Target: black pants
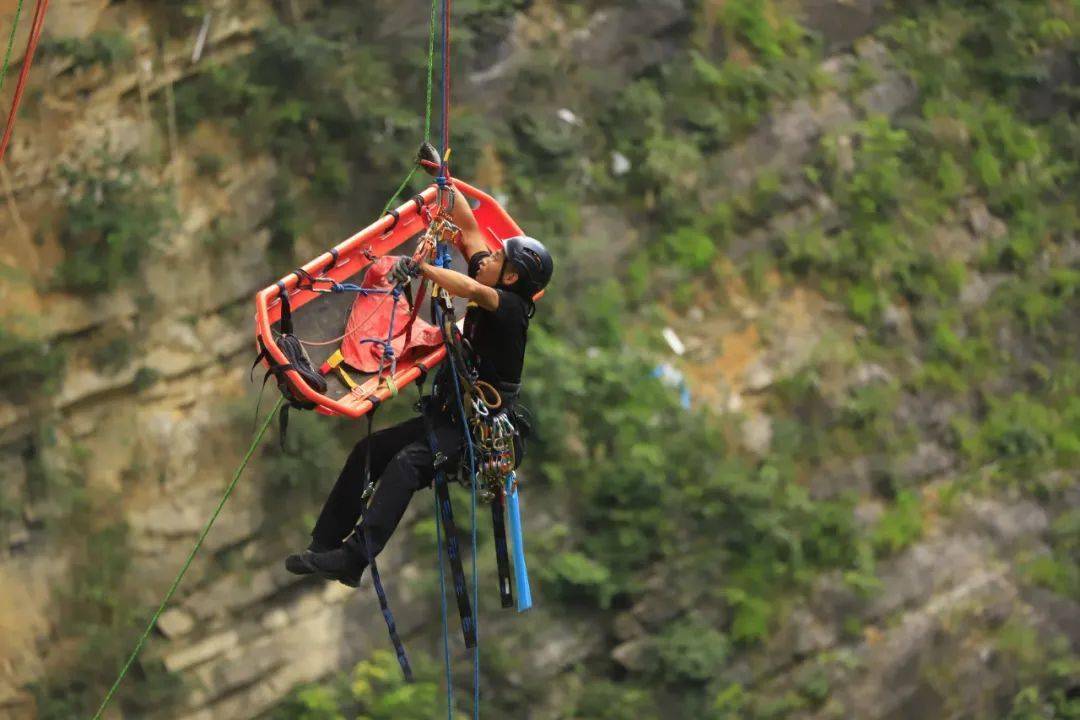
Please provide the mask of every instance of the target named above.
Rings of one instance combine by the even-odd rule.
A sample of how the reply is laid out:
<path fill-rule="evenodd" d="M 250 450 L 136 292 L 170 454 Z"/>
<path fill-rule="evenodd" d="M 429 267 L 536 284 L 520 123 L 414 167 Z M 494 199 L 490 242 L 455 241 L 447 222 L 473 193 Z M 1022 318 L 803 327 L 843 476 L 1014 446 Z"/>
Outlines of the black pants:
<path fill-rule="evenodd" d="M 421 488 L 431 485 L 435 474 L 434 462 L 423 417 L 417 417 L 372 434 L 370 448 L 366 437 L 355 445 L 327 499 L 311 534 L 314 541 L 325 548 L 336 548 L 345 543 L 349 552 L 365 566 L 367 557 L 360 533 L 352 534 L 363 508 L 364 472 L 367 452 L 371 451 L 371 478 L 377 478 L 376 488 L 362 523 L 374 556 L 384 548 L 403 516 L 414 493 Z M 463 448 L 464 436 L 459 426 L 451 418 L 433 411 L 432 422 L 438 449 L 447 458 L 446 467 L 453 468 L 458 464 Z M 524 445 L 515 437 L 514 442 L 517 461 L 523 457 Z"/>

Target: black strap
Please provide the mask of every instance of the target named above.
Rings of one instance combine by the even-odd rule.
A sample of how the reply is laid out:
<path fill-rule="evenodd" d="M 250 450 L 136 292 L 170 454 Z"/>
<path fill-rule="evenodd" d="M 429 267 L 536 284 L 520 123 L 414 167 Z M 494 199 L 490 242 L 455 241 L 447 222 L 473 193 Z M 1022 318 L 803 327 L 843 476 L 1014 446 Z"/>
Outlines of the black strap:
<path fill-rule="evenodd" d="M 284 451 L 285 447 L 290 408 L 313 409 L 316 404 L 295 392 L 287 376 L 288 371 L 296 371 L 308 386 L 320 393 L 325 393 L 327 389 L 327 382 L 324 376 L 313 367 L 301 342 L 292 334 L 282 334 L 277 340 L 277 344 L 288 361 L 284 363 L 277 363 L 270 354 L 261 336 L 257 337 L 260 350 L 250 372 L 264 359 L 268 366 L 262 382 L 263 388 L 271 375 L 275 377 L 278 388 L 288 403 L 283 406 L 279 415 L 279 444 Z M 287 301 L 283 302 L 282 325 L 291 325 L 291 316 L 286 312 L 288 308 Z"/>
<path fill-rule="evenodd" d="M 383 232 L 389 232 L 395 228 L 400 218 L 399 212 L 395 209 L 390 209 L 392 210 L 388 210 L 386 214 L 392 216 L 393 221 L 389 227 Z"/>
<path fill-rule="evenodd" d="M 501 489 L 491 506 L 498 576 L 500 600 L 502 608 L 509 608 L 513 606 L 513 598 L 509 556 L 506 536 L 504 504 L 504 493 Z"/>
<path fill-rule="evenodd" d="M 282 334 L 291 334 L 293 330 L 291 310 L 288 293 L 285 285 L 283 281 L 275 283 L 279 289 L 279 296 L 282 304 L 280 323 L 280 330 Z"/>
<path fill-rule="evenodd" d="M 406 681 L 412 683 L 414 679 L 411 667 L 403 644 L 397 630 L 396 625 L 379 572 L 369 537 L 364 527 L 364 517 L 368 506 L 366 502 L 361 506 L 361 515 L 356 529 L 363 541 L 373 583 L 381 610 L 400 666 Z M 376 408 L 374 406 L 368 414 L 366 451 L 365 456 L 364 487 L 365 498 L 369 493 L 369 488 L 372 484 L 371 473 L 371 464 L 373 417 Z"/>
<path fill-rule="evenodd" d="M 412 201 L 415 203 L 418 213 L 422 212 L 425 206 L 425 202 L 423 196 L 420 194 L 416 194 L 418 195 L 413 196 Z"/>
<path fill-rule="evenodd" d="M 337 248 L 330 248 L 329 252 L 332 257 L 330 264 L 325 268 L 323 272 L 328 272 L 336 266 L 339 259 L 339 252 Z"/>
<path fill-rule="evenodd" d="M 298 288 L 302 287 L 304 282 L 306 282 L 309 288 L 314 286 L 315 278 L 308 272 L 302 268 L 298 268 L 292 272 L 298 277 Z"/>
<path fill-rule="evenodd" d="M 421 401 L 423 416 L 435 465 L 434 487 L 443 527 L 446 552 L 450 563 L 452 580 L 465 644 L 467 648 L 475 648 L 477 641 L 476 630 L 466 583 L 458 539 L 444 466 L 447 458 L 438 451 L 438 445 L 427 401 L 428 397 Z"/>

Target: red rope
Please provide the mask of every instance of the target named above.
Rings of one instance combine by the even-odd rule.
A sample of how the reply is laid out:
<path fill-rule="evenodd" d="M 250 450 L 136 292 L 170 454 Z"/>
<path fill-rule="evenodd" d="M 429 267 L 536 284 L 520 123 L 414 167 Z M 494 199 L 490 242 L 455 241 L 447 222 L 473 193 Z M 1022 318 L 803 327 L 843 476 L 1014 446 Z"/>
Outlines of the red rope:
<path fill-rule="evenodd" d="M 443 0 L 443 41 L 442 45 L 443 63 L 443 139 L 442 157 L 444 172 L 448 177 L 448 169 L 447 156 L 449 148 L 450 130 L 450 98 L 451 92 L 450 69 L 450 28 L 451 0 Z"/>
<path fill-rule="evenodd" d="M 17 84 L 14 93 L 11 107 L 9 111 L 2 140 L 0 140 L 0 162 L 3 161 L 12 134 L 17 113 L 27 82 L 30 69 L 43 27 L 49 0 L 37 0 L 33 22 Z"/>

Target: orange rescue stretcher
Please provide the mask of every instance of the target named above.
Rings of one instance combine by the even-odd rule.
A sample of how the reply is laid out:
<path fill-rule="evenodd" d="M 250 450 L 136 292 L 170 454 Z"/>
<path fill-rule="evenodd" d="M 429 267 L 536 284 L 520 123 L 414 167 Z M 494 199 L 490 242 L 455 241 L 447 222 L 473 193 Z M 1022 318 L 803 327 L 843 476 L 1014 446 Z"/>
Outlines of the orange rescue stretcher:
<path fill-rule="evenodd" d="M 326 290 L 334 283 L 347 284 L 359 275 L 367 276 L 376 264 L 385 272 L 390 263 L 376 261 L 405 248 L 426 230 L 437 201 L 437 188 L 433 186 L 385 216 L 256 294 L 256 344 L 267 351 L 263 364 L 289 362 L 276 341 L 276 328 L 282 313 L 281 292 L 287 293 L 296 335 L 305 346 L 314 367 L 319 369 L 327 381 L 327 390 L 319 393 L 294 369 L 284 373 L 296 396 L 315 404 L 315 411 L 358 419 L 439 364 L 447 355 L 444 344 L 432 341 L 432 333 L 409 329 L 410 346 L 396 353 L 396 366 L 391 377 L 364 371 L 370 368 L 347 366 L 342 351 L 347 326 L 355 310 L 354 305 L 371 300 L 355 293 L 331 293 Z M 505 240 L 524 233 L 518 225 L 493 197 L 456 178 L 453 183 L 466 196 L 492 253 L 501 249 Z M 407 307 L 398 311 L 399 324 L 413 311 Z M 436 329 L 416 318 L 428 331 Z M 341 335 L 328 341 L 321 339 L 327 335 Z M 426 300 L 416 297 L 416 304 Z"/>

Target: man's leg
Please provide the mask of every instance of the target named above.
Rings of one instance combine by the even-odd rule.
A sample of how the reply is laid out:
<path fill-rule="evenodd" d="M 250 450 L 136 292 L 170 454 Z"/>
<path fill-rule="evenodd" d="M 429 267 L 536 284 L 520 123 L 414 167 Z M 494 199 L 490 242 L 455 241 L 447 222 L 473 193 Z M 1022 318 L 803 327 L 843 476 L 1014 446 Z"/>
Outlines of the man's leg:
<path fill-rule="evenodd" d="M 349 585 L 355 585 L 368 562 L 366 543 L 370 543 L 372 555 L 377 556 L 385 546 L 402 518 L 414 493 L 432 482 L 435 473 L 434 462 L 426 432 L 422 430 L 421 437 L 405 446 L 390 460 L 381 476 L 361 526 L 366 539 L 359 530 L 349 537 L 342 548 L 328 552 L 306 554 L 309 563 L 324 577 L 340 580 Z M 438 448 L 447 458 L 447 464 L 456 463 L 459 457 L 462 438 L 460 429 L 439 418 L 434 425 Z"/>
<path fill-rule="evenodd" d="M 340 547 L 344 538 L 351 533 L 359 518 L 363 505 L 364 476 L 368 441 L 366 437 L 356 443 L 324 505 L 312 532 L 312 549 L 323 551 Z M 372 434 L 371 440 L 371 479 L 379 478 L 393 458 L 407 445 L 424 435 L 424 423 L 420 416 Z"/>

